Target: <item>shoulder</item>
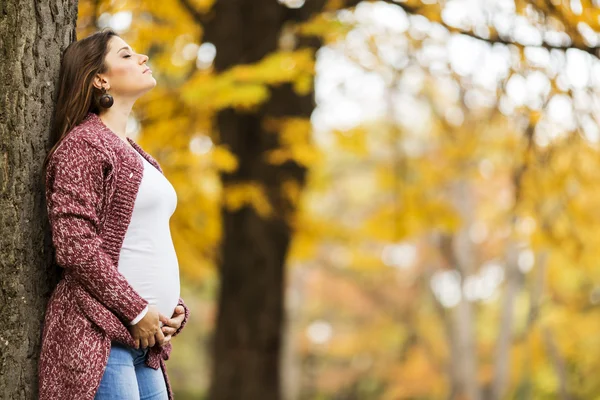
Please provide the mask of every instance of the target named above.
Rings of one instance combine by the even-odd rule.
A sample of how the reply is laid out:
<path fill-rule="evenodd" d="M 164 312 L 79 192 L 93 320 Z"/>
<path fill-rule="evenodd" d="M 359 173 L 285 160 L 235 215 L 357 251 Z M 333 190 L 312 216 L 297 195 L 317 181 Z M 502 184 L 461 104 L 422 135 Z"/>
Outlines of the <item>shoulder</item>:
<path fill-rule="evenodd" d="M 53 165 L 60 164 L 67 167 L 71 166 L 75 167 L 82 164 L 97 163 L 109 163 L 112 158 L 110 146 L 102 136 L 102 131 L 96 127 L 87 120 L 85 120 L 70 130 L 63 139 L 52 155 L 49 163 Z"/>
<path fill-rule="evenodd" d="M 100 149 L 84 137 L 77 134 L 68 134 L 62 141 L 58 147 L 51 156 L 47 166 L 47 176 L 52 175 L 52 176 L 59 175 L 71 176 L 74 174 L 79 175 L 84 171 L 90 172 L 103 169 L 101 168 L 107 158 L 101 149 Z"/>

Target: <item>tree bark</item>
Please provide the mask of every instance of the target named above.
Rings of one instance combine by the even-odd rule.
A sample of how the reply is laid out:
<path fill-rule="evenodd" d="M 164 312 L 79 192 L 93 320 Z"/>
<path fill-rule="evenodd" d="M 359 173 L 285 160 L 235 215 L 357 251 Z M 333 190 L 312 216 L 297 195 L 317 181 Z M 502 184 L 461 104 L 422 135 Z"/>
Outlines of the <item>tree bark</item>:
<path fill-rule="evenodd" d="M 306 168 L 291 161 L 277 166 L 266 163 L 264 157 L 267 152 L 279 147 L 277 135 L 264 130 L 263 121 L 268 118 L 295 117 L 309 118 L 314 108 L 314 93 L 299 97 L 292 89 L 290 84 L 271 89 L 271 97 L 258 111 L 245 113 L 232 109 L 224 110 L 217 115 L 217 126 L 222 144 L 227 145 L 239 160 L 239 167 L 234 173 L 221 175 L 225 187 L 234 183 L 254 182 L 263 187 L 274 210 L 274 217 L 263 218 L 248 206 L 234 212 L 222 208 L 224 236 L 221 246 L 220 287 L 217 318 L 214 339 L 212 376 L 209 398 L 213 400 L 255 399 L 270 400 L 281 399 L 280 366 L 283 326 L 285 271 L 284 266 L 292 232 L 288 216 L 294 212 L 293 206 L 282 196 L 281 184 L 289 178 L 304 186 Z M 216 45 L 215 69 L 219 72 L 239 64 L 256 62 L 277 50 L 280 32 L 286 23 L 303 19 L 323 6 L 321 0 L 305 4 L 302 9 L 292 11 L 271 0 L 226 0 L 216 2 L 205 25 L 205 40 Z M 315 48 L 319 43 L 302 43 Z"/>
<path fill-rule="evenodd" d="M 45 205 L 42 163 L 48 151 L 54 99 L 54 89 L 58 79 L 62 51 L 74 40 L 78 5 L 77 1 L 53 0 L 42 2 L 25 2 L 14 0 L 2 0 L 0 4 L 0 273 L 0 318 L 2 325 L 0 332 L 0 399 L 37 399 L 37 364 L 41 342 L 42 323 L 48 298 L 60 276 L 54 265 Z"/>

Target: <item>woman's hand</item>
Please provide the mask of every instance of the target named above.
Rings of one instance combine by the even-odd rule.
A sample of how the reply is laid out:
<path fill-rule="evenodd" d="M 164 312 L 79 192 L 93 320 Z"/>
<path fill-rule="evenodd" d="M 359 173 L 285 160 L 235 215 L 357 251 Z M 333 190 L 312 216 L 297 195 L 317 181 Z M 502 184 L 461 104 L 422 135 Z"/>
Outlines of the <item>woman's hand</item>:
<path fill-rule="evenodd" d="M 183 306 L 178 305 L 175 310 L 171 318 L 168 318 L 162 314 L 159 313 L 159 320 L 164 324 L 161 328 L 162 334 L 164 337 L 162 343 L 157 340 L 160 333 L 156 334 L 157 338 L 156 342 L 159 342 L 161 346 L 169 342 L 172 336 L 177 330 L 181 325 L 182 322 L 185 317 L 185 311 Z"/>
<path fill-rule="evenodd" d="M 159 326 L 159 319 L 161 316 L 156 306 L 154 305 L 149 305 L 148 311 L 144 317 L 136 324 L 128 327 L 134 341 L 136 349 L 150 347 L 154 346 L 155 342 L 160 342 L 164 340 L 162 333 Z"/>

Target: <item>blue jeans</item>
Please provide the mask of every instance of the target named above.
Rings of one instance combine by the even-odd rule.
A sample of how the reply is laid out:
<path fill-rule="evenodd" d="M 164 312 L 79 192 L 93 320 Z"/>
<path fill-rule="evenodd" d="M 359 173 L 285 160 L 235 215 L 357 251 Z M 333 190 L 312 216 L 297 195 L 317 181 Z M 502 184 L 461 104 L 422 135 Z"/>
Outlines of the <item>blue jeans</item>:
<path fill-rule="evenodd" d="M 127 400 L 166 400 L 168 397 L 165 380 L 161 368 L 156 370 L 145 365 L 145 361 L 148 349 L 137 349 L 112 341 L 109 359 L 94 400 L 114 400 L 118 399 Z"/>

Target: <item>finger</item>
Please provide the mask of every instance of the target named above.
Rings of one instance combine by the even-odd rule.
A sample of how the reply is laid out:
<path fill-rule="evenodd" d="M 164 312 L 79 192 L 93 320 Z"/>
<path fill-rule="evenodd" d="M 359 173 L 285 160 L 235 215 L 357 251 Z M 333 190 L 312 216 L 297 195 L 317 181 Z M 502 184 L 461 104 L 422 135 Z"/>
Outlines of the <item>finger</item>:
<path fill-rule="evenodd" d="M 177 306 L 174 310 L 173 315 L 170 317 L 173 318 L 179 316 L 180 314 L 184 314 L 185 309 L 181 306 Z"/>
<path fill-rule="evenodd" d="M 164 323 L 166 323 L 169 319 L 168 317 L 160 313 L 159 314 L 159 320 Z"/>
<path fill-rule="evenodd" d="M 179 314 L 178 316 L 170 319 L 169 320 L 167 325 L 170 325 L 168 326 L 178 329 L 181 324 L 185 316 L 183 315 L 185 314 Z"/>
<path fill-rule="evenodd" d="M 147 346 L 148 348 L 148 342 L 146 338 L 140 338 L 140 348 L 145 349 Z"/>
<path fill-rule="evenodd" d="M 136 329 L 134 336 L 133 334 L 133 339 L 137 350 L 139 348 L 141 344 L 140 341 L 139 333 Z"/>
<path fill-rule="evenodd" d="M 163 324 L 165 325 L 169 325 L 167 326 L 173 327 L 175 323 L 174 320 L 174 318 L 170 318 L 168 319 L 167 319 L 165 323 Z"/>
<path fill-rule="evenodd" d="M 167 323 L 164 325 L 168 325 L 168 327 L 173 328 L 176 330 L 180 327 L 182 322 L 184 318 L 184 315 L 182 314 L 181 313 L 178 317 L 169 319 Z"/>
<path fill-rule="evenodd" d="M 171 335 L 176 332 L 177 329 L 173 327 L 163 326 L 162 329 L 163 334 L 167 334 Z"/>
<path fill-rule="evenodd" d="M 177 317 L 173 318 L 170 319 L 169 327 L 170 325 L 170 327 L 178 329 L 181 325 L 185 316 L 183 315 L 185 314 L 179 314 Z"/>
<path fill-rule="evenodd" d="M 162 346 L 164 339 L 164 335 L 162 331 L 162 330 L 159 329 L 156 333 L 155 335 L 155 339 L 156 343 L 157 343 L 161 346 Z"/>
<path fill-rule="evenodd" d="M 149 347 L 153 347 L 155 344 L 155 337 L 156 336 L 152 335 L 148 338 L 148 345 Z"/>
<path fill-rule="evenodd" d="M 165 336 L 170 335 L 174 335 L 177 330 L 178 329 L 172 328 L 168 328 L 164 330 L 163 333 Z"/>
<path fill-rule="evenodd" d="M 163 342 L 163 345 L 171 341 L 172 336 L 171 335 L 167 335 L 163 338 L 165 338 Z"/>

